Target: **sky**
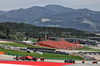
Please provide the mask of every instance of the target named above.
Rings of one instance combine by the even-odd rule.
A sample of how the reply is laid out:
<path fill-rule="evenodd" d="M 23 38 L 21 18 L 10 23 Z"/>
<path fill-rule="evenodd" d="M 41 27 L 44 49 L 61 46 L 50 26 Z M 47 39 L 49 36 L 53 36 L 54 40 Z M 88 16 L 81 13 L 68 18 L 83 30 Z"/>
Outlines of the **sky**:
<path fill-rule="evenodd" d="M 41 7 L 48 5 L 53 5 L 51 4 L 55 5 L 53 4 L 60 5 L 71 8 L 76 9 L 81 9 L 85 8 L 96 11 L 100 11 L 100 0 L 0 0 L 0 10 L 5 11 L 13 10 L 22 8 L 26 9 L 24 8 L 29 8 L 35 6 L 43 6 Z"/>

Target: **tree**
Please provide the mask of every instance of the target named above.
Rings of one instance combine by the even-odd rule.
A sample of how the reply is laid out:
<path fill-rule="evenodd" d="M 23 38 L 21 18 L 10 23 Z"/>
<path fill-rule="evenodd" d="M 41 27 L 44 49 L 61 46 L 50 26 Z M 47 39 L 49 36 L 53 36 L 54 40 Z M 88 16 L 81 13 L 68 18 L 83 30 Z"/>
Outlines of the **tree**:
<path fill-rule="evenodd" d="M 2 39 L 6 39 L 7 37 L 5 33 L 0 32 L 0 38 Z"/>
<path fill-rule="evenodd" d="M 13 34 L 10 34 L 9 37 L 9 39 L 13 40 L 17 40 L 17 36 Z"/>

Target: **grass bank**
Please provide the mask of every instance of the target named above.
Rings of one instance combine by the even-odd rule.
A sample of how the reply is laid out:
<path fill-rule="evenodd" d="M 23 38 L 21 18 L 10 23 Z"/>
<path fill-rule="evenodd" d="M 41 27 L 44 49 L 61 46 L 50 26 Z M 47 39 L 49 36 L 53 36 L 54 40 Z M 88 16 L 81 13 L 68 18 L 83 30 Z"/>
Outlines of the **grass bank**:
<path fill-rule="evenodd" d="M 60 57 L 58 57 L 58 54 L 45 53 L 42 54 L 42 55 L 35 52 L 31 53 L 23 52 L 24 51 L 19 51 L 8 49 L 6 49 L 0 48 L 0 51 L 12 54 L 24 55 L 37 56 L 38 58 L 42 57 L 47 58 L 54 58 L 63 59 L 61 58 L 66 59 L 72 59 L 83 60 L 83 58 L 79 56 L 64 55 L 60 54 Z"/>

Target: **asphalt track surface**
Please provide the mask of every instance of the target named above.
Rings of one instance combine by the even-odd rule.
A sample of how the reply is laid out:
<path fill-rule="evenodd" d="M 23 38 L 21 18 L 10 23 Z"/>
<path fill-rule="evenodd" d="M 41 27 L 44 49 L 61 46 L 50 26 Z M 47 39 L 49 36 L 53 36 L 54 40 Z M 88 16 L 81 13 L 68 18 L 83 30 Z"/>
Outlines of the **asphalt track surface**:
<path fill-rule="evenodd" d="M 100 66 L 100 64 L 75 64 L 73 65 L 63 65 L 66 66 Z"/>
<path fill-rule="evenodd" d="M 12 59 L 16 56 L 2 55 L 0 53 L 0 66 L 21 66 L 19 65 L 24 66 L 100 66 L 100 62 L 99 60 L 97 64 L 92 64 L 93 61 L 85 61 L 84 65 L 83 63 L 82 65 L 82 61 L 75 61 L 75 64 L 69 63 L 64 63 L 64 60 L 44 60 L 44 62 L 40 61 L 40 60 L 39 58 L 36 62 L 34 61 L 30 61 L 26 60 L 24 61 L 20 60 L 16 61 L 15 59 Z"/>

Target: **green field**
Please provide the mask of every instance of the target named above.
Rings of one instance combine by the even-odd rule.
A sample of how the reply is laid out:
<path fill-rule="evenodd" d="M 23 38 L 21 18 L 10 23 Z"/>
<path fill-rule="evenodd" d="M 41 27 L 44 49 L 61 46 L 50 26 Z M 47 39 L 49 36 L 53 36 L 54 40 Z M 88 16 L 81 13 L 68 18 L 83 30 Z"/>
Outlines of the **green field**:
<path fill-rule="evenodd" d="M 12 42 L 11 43 L 7 42 L 9 43 L 0 43 L 0 45 L 8 45 L 18 47 L 24 47 L 37 48 L 47 48 L 49 47 L 44 47 L 40 46 L 42 47 L 38 46 L 33 46 L 35 45 L 30 46 L 26 44 L 27 45 L 24 44 Z M 53 48 L 48 48 L 51 49 Z"/>
<path fill-rule="evenodd" d="M 87 47 L 83 47 L 85 48 L 76 49 L 79 50 L 83 50 L 94 51 L 100 51 L 100 49 L 94 49 Z"/>
<path fill-rule="evenodd" d="M 35 53 L 37 52 L 29 53 L 26 52 L 13 50 L 0 48 L 0 51 L 8 53 L 12 55 L 12 54 L 23 55 L 24 55 L 37 56 L 38 58 L 42 57 L 47 58 L 54 58 L 63 59 L 61 58 L 66 59 L 73 59 L 82 60 L 84 59 L 78 56 L 65 55 L 63 55 L 61 54 L 59 58 L 58 55 L 58 54 L 45 53 L 41 54 L 43 55 L 39 54 Z"/>
<path fill-rule="evenodd" d="M 13 42 L 9 43 L 10 42 L 6 43 L 0 43 L 0 45 L 8 45 L 18 47 L 29 47 L 29 46 L 18 43 Z"/>
<path fill-rule="evenodd" d="M 8 45 L 18 47 L 29 47 L 36 48 L 40 48 L 36 46 L 29 46 L 24 44 L 12 42 L 11 43 L 7 42 L 9 43 L 0 43 L 0 45 Z"/>
<path fill-rule="evenodd" d="M 76 49 L 79 50 L 92 50 L 92 48 L 84 47 L 85 48 Z"/>
<path fill-rule="evenodd" d="M 37 39 L 29 39 L 29 41 L 33 42 L 37 42 Z"/>

